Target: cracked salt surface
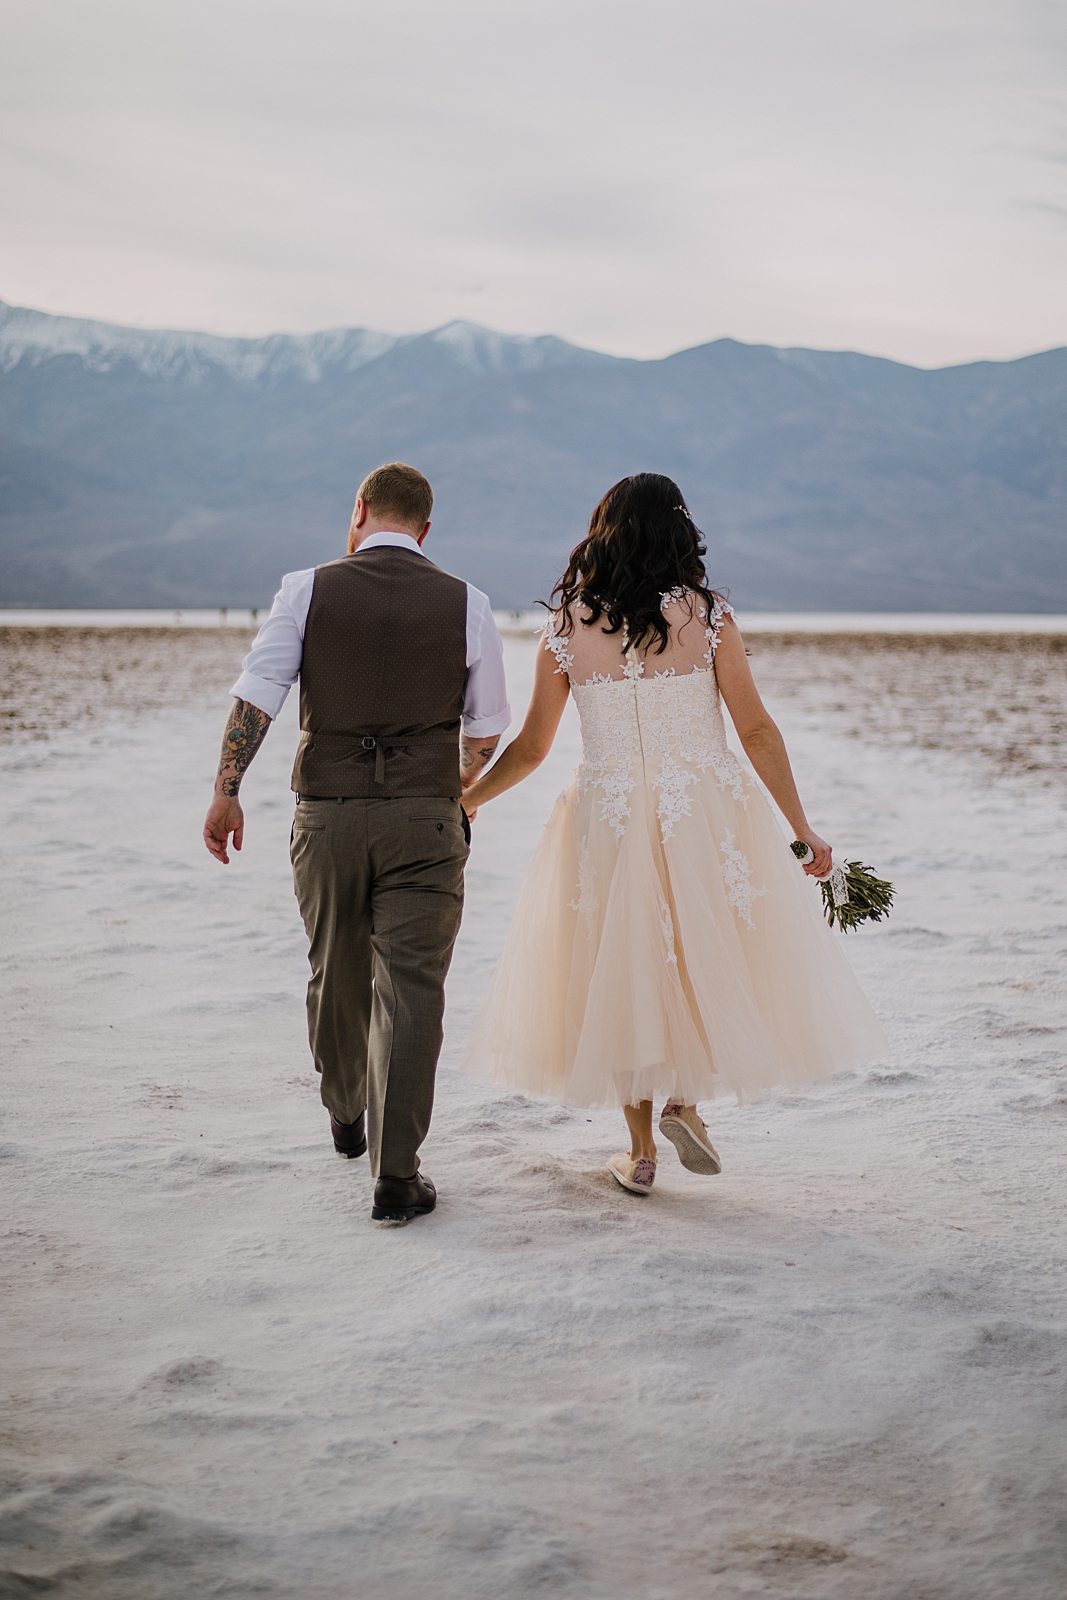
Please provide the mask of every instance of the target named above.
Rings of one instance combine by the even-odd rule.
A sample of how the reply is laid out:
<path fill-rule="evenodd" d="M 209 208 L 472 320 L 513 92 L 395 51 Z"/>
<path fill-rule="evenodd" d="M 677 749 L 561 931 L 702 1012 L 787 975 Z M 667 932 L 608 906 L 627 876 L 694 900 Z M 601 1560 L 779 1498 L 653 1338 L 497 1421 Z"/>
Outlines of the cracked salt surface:
<path fill-rule="evenodd" d="M 1064 813 L 1051 792 L 987 777 L 958 754 L 878 748 L 844 736 L 856 717 L 794 695 L 778 704 L 811 816 L 830 837 L 898 884 L 892 921 L 850 937 L 846 949 L 891 1034 L 893 1057 L 825 1085 L 744 1106 L 704 1106 L 725 1172 L 712 1182 L 685 1173 L 666 1146 L 654 1195 L 628 1196 L 602 1170 L 621 1140 L 621 1117 L 540 1104 L 463 1079 L 454 1068 L 542 822 L 577 756 L 573 719 L 545 770 L 478 818 L 463 933 L 451 976 L 446 1051 L 425 1165 L 442 1193 L 437 1213 L 401 1231 L 370 1224 L 367 1164 L 336 1159 L 309 1068 L 301 1008 L 306 955 L 286 862 L 295 707 L 288 707 L 246 780 L 249 843 L 228 870 L 208 859 L 198 835 L 227 701 L 218 697 L 14 750 L 5 779 L 3 1258 L 5 1408 L 0 1593 L 147 1600 L 198 1597 L 521 1596 L 840 1600 L 1058 1600 L 1067 1585 L 1067 1356 L 1061 1180 L 1067 1101 L 1063 992 L 1067 950 Z M 516 702 L 529 678 L 530 644 L 507 642 Z"/>

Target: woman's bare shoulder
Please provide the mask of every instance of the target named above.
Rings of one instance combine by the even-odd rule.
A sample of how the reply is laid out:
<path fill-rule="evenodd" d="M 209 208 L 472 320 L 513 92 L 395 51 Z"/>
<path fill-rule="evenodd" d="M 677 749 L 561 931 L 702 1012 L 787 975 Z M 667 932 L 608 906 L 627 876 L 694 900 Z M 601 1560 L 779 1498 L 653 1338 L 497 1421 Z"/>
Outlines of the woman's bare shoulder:
<path fill-rule="evenodd" d="M 547 626 L 549 631 L 564 636 L 573 636 L 581 630 L 596 631 L 588 626 L 593 623 L 593 610 L 587 603 L 575 600 L 565 611 L 561 609 L 551 614 Z M 606 618 L 601 612 L 600 623 L 605 632 L 609 625 Z"/>

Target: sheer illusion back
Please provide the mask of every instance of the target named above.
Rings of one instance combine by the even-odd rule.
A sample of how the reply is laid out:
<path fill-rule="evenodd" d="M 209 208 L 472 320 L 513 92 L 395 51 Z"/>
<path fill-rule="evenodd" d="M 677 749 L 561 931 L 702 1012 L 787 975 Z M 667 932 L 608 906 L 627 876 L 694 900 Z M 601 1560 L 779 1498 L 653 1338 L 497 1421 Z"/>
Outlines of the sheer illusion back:
<path fill-rule="evenodd" d="M 624 633 L 607 633 L 605 618 L 589 623 L 590 609 L 579 604 L 571 608 L 571 626 L 558 614 L 551 619 L 545 637 L 547 648 L 551 649 L 573 685 L 588 685 L 634 677 L 636 663 L 640 663 L 639 677 L 670 676 L 713 671 L 715 649 L 726 617 L 734 613 L 720 596 L 709 613 L 701 595 L 679 588 L 662 597 L 662 612 L 669 626 L 666 648 L 660 652 L 657 639 L 635 651 L 630 649 Z"/>
<path fill-rule="evenodd" d="M 761 787 L 728 747 L 715 671 L 715 652 L 730 609 L 720 597 L 709 610 L 700 595 L 680 589 L 662 597 L 669 630 L 667 649 L 635 648 L 576 606 L 570 627 L 558 614 L 550 620 L 538 648 L 548 649 L 569 681 L 581 722 L 582 760 L 568 789 L 558 800 L 526 879 L 493 982 L 469 1038 L 464 1067 L 527 1092 L 551 1094 L 577 1105 L 634 1104 L 663 1093 L 691 1105 L 726 1089 L 741 1095 L 777 1084 L 808 1082 L 885 1053 L 885 1038 L 820 911 L 818 890 L 803 874 Z"/>

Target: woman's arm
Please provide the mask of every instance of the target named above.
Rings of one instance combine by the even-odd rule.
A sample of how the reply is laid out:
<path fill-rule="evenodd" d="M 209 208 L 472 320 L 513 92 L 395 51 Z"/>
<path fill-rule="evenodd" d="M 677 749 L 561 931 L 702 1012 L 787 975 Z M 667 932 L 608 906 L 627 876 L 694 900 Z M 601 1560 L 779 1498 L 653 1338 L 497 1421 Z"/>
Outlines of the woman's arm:
<path fill-rule="evenodd" d="M 740 633 L 732 618 L 726 616 L 714 658 L 717 681 L 743 747 L 753 766 L 793 830 L 794 837 L 810 845 L 815 857 L 803 870 L 814 876 L 825 876 L 832 867 L 831 847 L 810 828 L 797 791 L 785 745 L 779 730 L 764 707 L 753 679 Z"/>
<path fill-rule="evenodd" d="M 564 709 L 569 691 L 569 678 L 558 670 L 556 659 L 539 639 L 532 699 L 521 731 L 485 775 L 464 791 L 461 802 L 468 816 L 472 816 L 479 806 L 519 783 L 542 763 L 550 749 Z"/>

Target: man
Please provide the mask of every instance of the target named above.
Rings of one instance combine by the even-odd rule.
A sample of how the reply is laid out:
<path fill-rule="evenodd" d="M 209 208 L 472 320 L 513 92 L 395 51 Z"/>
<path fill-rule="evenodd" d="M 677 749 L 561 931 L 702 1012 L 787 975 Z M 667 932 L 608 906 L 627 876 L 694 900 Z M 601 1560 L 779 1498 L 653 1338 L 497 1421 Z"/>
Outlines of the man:
<path fill-rule="evenodd" d="M 442 1031 L 444 983 L 461 917 L 470 830 L 458 798 L 484 769 L 509 721 L 501 642 L 486 595 L 433 565 L 422 552 L 434 498 L 428 481 L 412 467 L 395 462 L 372 471 L 358 491 L 345 558 L 286 577 L 237 681 L 203 838 L 217 861 L 228 863 L 228 840 L 241 849 L 244 823 L 238 796 L 242 777 L 298 675 L 302 731 L 291 785 L 298 794 L 291 849 L 296 893 L 310 944 L 307 1007 L 310 1043 L 337 1151 L 351 1159 L 368 1149 L 375 1182 L 373 1218 L 402 1223 L 434 1209 L 435 1188 L 419 1171 L 418 1150 L 428 1131 Z"/>

